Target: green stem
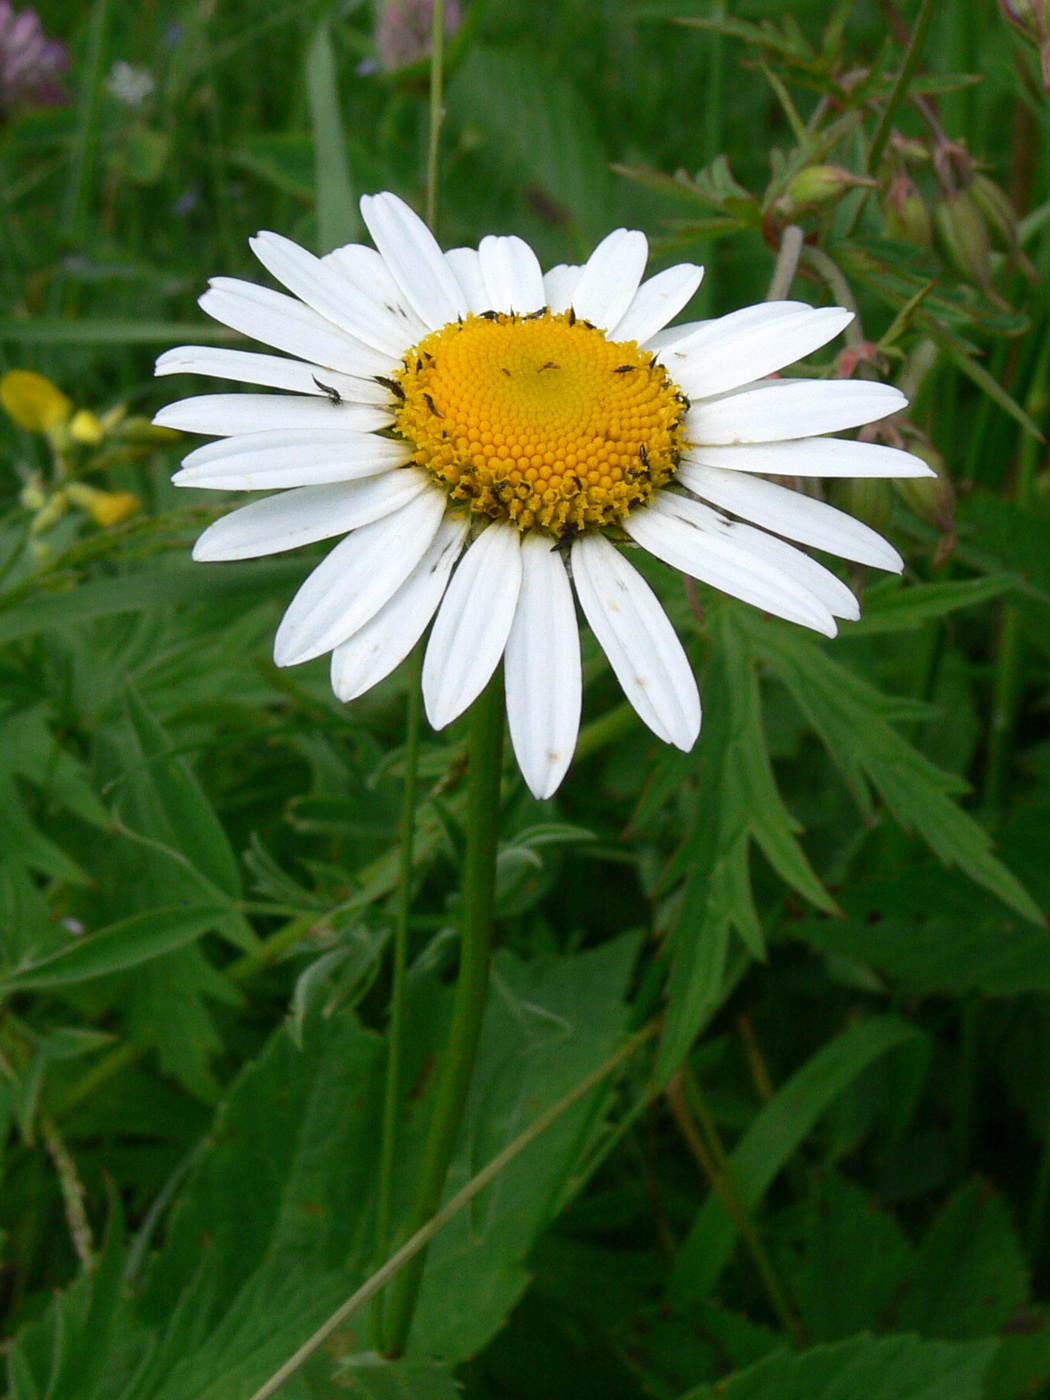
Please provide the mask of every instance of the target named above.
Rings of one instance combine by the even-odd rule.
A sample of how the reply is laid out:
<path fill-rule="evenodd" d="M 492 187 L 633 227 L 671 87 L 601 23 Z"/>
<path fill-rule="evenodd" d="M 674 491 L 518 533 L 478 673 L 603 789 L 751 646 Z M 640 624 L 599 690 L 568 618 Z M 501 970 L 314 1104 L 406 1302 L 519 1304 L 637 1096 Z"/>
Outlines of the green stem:
<path fill-rule="evenodd" d="M 409 670 L 404 762 L 405 774 L 400 834 L 399 869 L 395 922 L 391 998 L 387 1039 L 388 1049 L 379 1173 L 375 1255 L 377 1262 L 384 1258 L 388 1250 L 400 1090 L 401 1063 L 406 1011 L 406 984 L 410 917 L 412 897 L 416 795 L 418 783 L 418 758 L 422 711 L 421 694 L 422 643 L 415 647 Z M 382 1338 L 383 1294 L 376 1294 L 373 1307 L 373 1326 L 377 1339 Z"/>
<path fill-rule="evenodd" d="M 869 175 L 875 171 L 891 134 L 893 120 L 906 95 L 920 58 L 930 24 L 936 8 L 933 0 L 923 0 L 913 33 L 901 67 L 883 112 L 869 152 L 867 167 Z"/>
<path fill-rule="evenodd" d="M 652 1022 L 632 1037 L 602 1064 L 588 1075 L 555 1104 L 541 1114 L 478 1173 L 431 1218 L 377 1271 L 251 1396 L 249 1400 L 271 1400 L 288 1380 L 381 1288 L 405 1266 L 450 1220 L 503 1172 L 507 1166 L 563 1115 L 631 1057 L 659 1028 L 658 1022 Z"/>
<path fill-rule="evenodd" d="M 432 1113 L 407 1230 L 412 1235 L 432 1217 L 439 1206 L 468 1092 L 482 1024 L 487 990 L 494 903 L 504 719 L 501 667 L 475 702 L 470 713 L 468 801 L 462 887 L 460 967 L 446 1048 L 442 1058 Z M 393 1357 L 403 1353 L 417 1300 L 425 1257 L 422 1250 L 397 1278 L 386 1309 L 385 1351 Z"/>
<path fill-rule="evenodd" d="M 435 228 L 437 205 L 440 132 L 444 114 L 443 102 L 444 24 L 444 0 L 432 0 L 429 123 L 429 142 L 428 147 L 426 220 L 431 229 Z"/>

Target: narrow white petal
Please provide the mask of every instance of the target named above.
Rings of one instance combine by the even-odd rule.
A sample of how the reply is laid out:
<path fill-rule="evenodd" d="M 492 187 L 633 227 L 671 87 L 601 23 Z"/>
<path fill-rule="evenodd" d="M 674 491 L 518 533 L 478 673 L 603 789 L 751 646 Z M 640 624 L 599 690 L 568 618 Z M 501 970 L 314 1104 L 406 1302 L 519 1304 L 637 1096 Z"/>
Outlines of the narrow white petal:
<path fill-rule="evenodd" d="M 597 246 L 584 266 L 580 278 L 572 295 L 572 306 L 578 317 L 606 330 L 615 325 L 624 317 L 638 290 L 648 257 L 648 246 L 646 236 L 639 231 L 620 228 L 612 232 Z"/>
<path fill-rule="evenodd" d="M 493 309 L 482 273 L 478 250 L 467 247 L 459 247 L 447 250 L 445 257 L 453 272 L 466 300 L 470 312 L 477 314 Z"/>
<path fill-rule="evenodd" d="M 849 587 L 833 573 L 804 552 L 772 534 L 738 522 L 731 522 L 701 503 L 677 493 L 668 492 L 661 496 L 661 505 L 669 514 L 678 516 L 689 524 L 715 534 L 727 534 L 738 545 L 746 548 L 749 553 L 786 574 L 806 592 L 813 595 L 833 616 L 855 620 L 860 614 L 859 603 Z"/>
<path fill-rule="evenodd" d="M 491 677 L 503 653 L 513 621 L 521 583 L 522 568 L 519 532 L 509 524 L 492 524 L 474 541 L 454 574 L 441 603 L 427 647 L 422 674 L 423 696 L 428 719 L 433 729 L 440 730 L 462 713 L 480 693 Z"/>
<path fill-rule="evenodd" d="M 242 434 L 210 443 L 190 453 L 183 461 L 183 469 L 171 478 L 179 486 L 224 490 L 263 491 L 339 482 L 374 476 L 408 464 L 412 455 L 411 445 L 366 433 L 285 431 Z"/>
<path fill-rule="evenodd" d="M 413 344 L 426 335 L 429 329 L 416 314 L 378 251 L 363 244 L 349 244 L 333 250 L 322 258 L 322 262 L 333 267 L 357 288 L 382 305 L 401 329 L 406 347 Z"/>
<path fill-rule="evenodd" d="M 155 374 L 161 376 L 182 373 L 202 375 L 322 397 L 327 396 L 327 390 L 334 390 L 344 401 L 374 404 L 390 404 L 391 392 L 372 379 L 356 378 L 322 366 L 285 358 L 216 347 L 183 346 L 164 352 L 156 361 Z"/>
<path fill-rule="evenodd" d="M 343 333 L 330 322 L 295 298 L 237 279 L 215 278 L 199 300 L 200 307 L 215 320 L 255 340 L 306 360 L 361 378 L 370 378 L 377 374 L 389 374 L 393 363 L 389 357 Z"/>
<path fill-rule="evenodd" d="M 684 262 L 665 270 L 643 282 L 622 320 L 609 333 L 610 339 L 618 341 L 634 340 L 642 346 L 666 326 L 683 308 L 695 293 L 702 280 L 704 268 Z"/>
<path fill-rule="evenodd" d="M 721 469 L 776 475 L 822 478 L 910 478 L 934 476 L 934 472 L 921 458 L 901 450 L 881 445 L 845 439 L 822 437 L 806 437 L 788 441 L 773 441 L 754 445 L 700 446 L 686 448 L 686 458 Z"/>
<path fill-rule="evenodd" d="M 895 549 L 871 528 L 840 510 L 798 492 L 748 474 L 682 462 L 677 479 L 702 499 L 766 529 L 799 542 L 857 562 L 900 572 L 904 562 Z"/>
<path fill-rule="evenodd" d="M 548 537 L 534 532 L 523 538 L 521 550 L 523 568 L 521 590 L 505 653 L 505 690 L 511 740 L 525 781 L 536 799 L 548 798 L 558 788 L 567 770 L 576 747 L 582 699 L 582 680 L 578 629 L 571 589 L 562 558 Z"/>
<path fill-rule="evenodd" d="M 712 321 L 683 341 L 663 350 L 659 357 L 676 384 L 693 400 L 718 395 L 767 376 L 799 361 L 840 333 L 853 318 L 853 312 L 837 307 L 816 309 L 802 303 L 778 302 L 743 309 Z"/>
<path fill-rule="evenodd" d="M 390 272 L 420 319 L 431 329 L 437 329 L 467 313 L 469 308 L 458 282 L 433 235 L 416 213 L 403 201 L 390 192 L 361 198 L 362 216 Z"/>
<path fill-rule="evenodd" d="M 828 608 L 783 570 L 767 562 L 748 537 L 746 528 L 721 519 L 711 512 L 705 529 L 696 518 L 684 519 L 681 510 L 658 496 L 651 507 L 631 513 L 624 521 L 624 528 L 638 544 L 671 566 L 763 610 L 834 637 L 838 629 Z"/>
<path fill-rule="evenodd" d="M 546 305 L 542 271 L 538 259 L 529 245 L 519 237 L 488 235 L 482 239 L 478 250 L 482 274 L 489 296 L 489 307 L 498 311 L 525 314 L 538 310 Z"/>
<path fill-rule="evenodd" d="M 645 724 L 660 738 L 688 752 L 699 733 L 701 716 L 700 701 L 695 678 L 678 637 L 657 598 L 643 578 L 603 536 L 589 533 L 576 541 L 572 548 L 573 577 L 582 609 L 625 694 Z"/>
<path fill-rule="evenodd" d="M 796 380 L 782 379 L 743 389 L 716 400 L 693 405 L 687 414 L 685 428 L 689 443 L 701 446 L 761 443 L 839 431 L 869 423 L 906 408 L 908 400 L 895 387 L 861 380 Z"/>
<path fill-rule="evenodd" d="M 403 583 L 427 551 L 438 530 L 447 502 L 447 496 L 435 487 L 421 493 L 400 510 L 353 532 L 330 552 L 326 559 L 309 575 L 293 599 L 277 631 L 273 656 L 278 667 L 298 664 L 332 650 L 378 612 Z"/>
<path fill-rule="evenodd" d="M 442 598 L 452 569 L 462 550 L 469 529 L 466 515 L 446 514 L 428 550 L 402 585 L 379 611 L 333 651 L 331 669 L 333 691 L 342 701 L 350 701 L 363 694 L 392 672 L 408 654 L 428 625 Z"/>
<path fill-rule="evenodd" d="M 645 344 L 645 348 L 658 355 L 666 348 L 674 345 L 710 322 L 705 320 L 684 323 L 664 329 L 651 336 Z"/>
<path fill-rule="evenodd" d="M 192 556 L 197 561 L 219 561 L 253 558 L 285 551 L 351 531 L 400 509 L 427 487 L 430 479 L 426 472 L 414 468 L 380 474 L 359 481 L 295 488 L 260 500 L 236 510 L 213 523 L 198 538 Z"/>
<path fill-rule="evenodd" d="M 180 400 L 166 406 L 156 414 L 153 423 L 187 432 L 224 436 L 264 431 L 291 430 L 337 429 L 360 433 L 373 431 L 393 424 L 393 414 L 379 406 L 349 403 L 332 404 L 326 398 L 236 393 L 195 396 Z"/>
<path fill-rule="evenodd" d="M 265 231 L 249 240 L 250 246 L 262 265 L 290 291 L 325 318 L 358 340 L 395 359 L 401 356 L 411 343 L 412 338 L 399 319 L 369 293 L 361 290 L 337 269 L 283 236 Z"/>
<path fill-rule="evenodd" d="M 544 276 L 544 287 L 546 303 L 554 314 L 566 311 L 572 303 L 572 298 L 583 271 L 581 266 L 560 264 L 550 269 Z"/>

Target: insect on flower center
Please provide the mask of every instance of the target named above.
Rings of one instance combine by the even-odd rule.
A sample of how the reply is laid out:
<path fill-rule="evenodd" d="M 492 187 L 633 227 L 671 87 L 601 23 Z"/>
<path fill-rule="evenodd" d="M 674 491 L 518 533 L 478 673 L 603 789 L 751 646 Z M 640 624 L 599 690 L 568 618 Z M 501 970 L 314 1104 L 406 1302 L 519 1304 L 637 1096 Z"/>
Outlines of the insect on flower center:
<path fill-rule="evenodd" d="M 413 462 L 428 469 L 445 486 L 452 500 L 466 503 L 474 514 L 488 519 L 513 521 L 522 531 L 539 526 L 558 538 L 612 524 L 646 502 L 673 477 L 678 465 L 681 426 L 687 402 L 660 366 L 633 341 L 615 342 L 570 312 L 554 314 L 546 310 L 531 316 L 490 313 L 449 324 L 420 341 L 408 354 L 392 386 L 397 397 L 396 430 L 415 447 Z"/>

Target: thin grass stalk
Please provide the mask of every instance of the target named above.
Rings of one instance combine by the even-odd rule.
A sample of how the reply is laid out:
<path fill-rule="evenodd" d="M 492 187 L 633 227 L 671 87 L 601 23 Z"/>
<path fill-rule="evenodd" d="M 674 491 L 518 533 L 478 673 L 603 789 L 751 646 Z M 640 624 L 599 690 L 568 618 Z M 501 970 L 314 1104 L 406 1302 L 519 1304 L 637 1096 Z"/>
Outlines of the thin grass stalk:
<path fill-rule="evenodd" d="M 421 642 L 413 651 L 408 679 L 403 802 L 400 827 L 399 871 L 395 919 L 391 995 L 387 1041 L 388 1053 L 383 1115 L 379 1173 L 375 1257 L 382 1260 L 388 1250 L 400 1097 L 402 1052 L 406 1017 L 406 985 L 414 858 L 415 813 L 418 782 L 418 757 L 422 714 L 421 679 L 423 647 Z M 383 1327 L 383 1295 L 379 1292 L 374 1300 L 373 1325 L 377 1343 L 381 1340 Z"/>
<path fill-rule="evenodd" d="M 494 906 L 504 719 L 503 680 L 500 666 L 470 711 L 468 804 L 462 890 L 460 965 L 447 1043 L 441 1061 L 432 1114 L 407 1229 L 415 1234 L 438 1209 L 466 1102 L 480 1035 L 487 993 Z M 386 1354 L 397 1357 L 404 1351 L 417 1301 L 426 1254 L 422 1248 L 398 1278 L 387 1303 L 384 1341 Z"/>

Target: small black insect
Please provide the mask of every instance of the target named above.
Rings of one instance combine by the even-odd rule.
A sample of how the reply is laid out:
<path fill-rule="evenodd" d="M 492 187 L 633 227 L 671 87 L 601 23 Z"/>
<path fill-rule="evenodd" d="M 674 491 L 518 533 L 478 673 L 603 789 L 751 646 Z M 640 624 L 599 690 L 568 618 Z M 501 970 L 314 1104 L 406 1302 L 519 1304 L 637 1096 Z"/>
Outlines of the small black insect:
<path fill-rule="evenodd" d="M 582 323 L 586 328 L 591 329 L 596 329 L 593 323 L 588 320 L 584 319 Z"/>
<path fill-rule="evenodd" d="M 628 364 L 626 365 L 622 365 L 616 368 L 613 372 L 619 375 L 625 374 L 633 371 L 639 367 Z"/>
<path fill-rule="evenodd" d="M 443 417 L 443 415 L 437 410 L 432 397 L 428 394 L 424 393 L 423 397 L 426 401 L 431 412 L 434 416 Z"/>
<path fill-rule="evenodd" d="M 533 320 L 543 317 L 547 312 L 548 308 L 544 307 L 523 316 L 523 320 Z"/>
<path fill-rule="evenodd" d="M 559 367 L 554 361 L 548 361 L 541 366 L 537 372 L 541 372 L 550 369 L 556 369 Z"/>
<path fill-rule="evenodd" d="M 564 529 L 556 544 L 552 548 L 550 552 L 558 552 L 564 555 L 568 552 L 572 544 L 579 533 L 579 526 L 573 523 L 569 523 Z"/>
<path fill-rule="evenodd" d="M 649 459 L 646 446 L 643 443 L 639 448 L 639 456 L 644 466 L 647 468 L 649 467 Z"/>
<path fill-rule="evenodd" d="M 574 325 L 576 321 L 576 315 L 574 309 L 570 306 L 567 313 L 567 321 L 570 326 Z"/>
<path fill-rule="evenodd" d="M 416 364 L 417 373 L 422 373 L 424 367 L 422 359 L 417 357 L 417 366 Z"/>
<path fill-rule="evenodd" d="M 507 377 L 511 377 L 511 371 L 505 367 L 501 367 L 501 372 L 504 373 Z"/>
<path fill-rule="evenodd" d="M 327 385 L 318 380 L 316 376 L 312 376 L 314 382 L 317 386 L 326 396 L 331 404 L 338 404 L 342 402 L 342 398 L 339 392 L 335 387 Z"/>
<path fill-rule="evenodd" d="M 498 319 L 500 313 L 494 310 L 487 310 L 480 313 L 482 318 L 494 321 Z"/>
<path fill-rule="evenodd" d="M 403 388 L 398 382 L 380 375 L 374 376 L 375 381 L 379 383 L 385 387 L 399 399 L 405 401 L 405 394 Z"/>

